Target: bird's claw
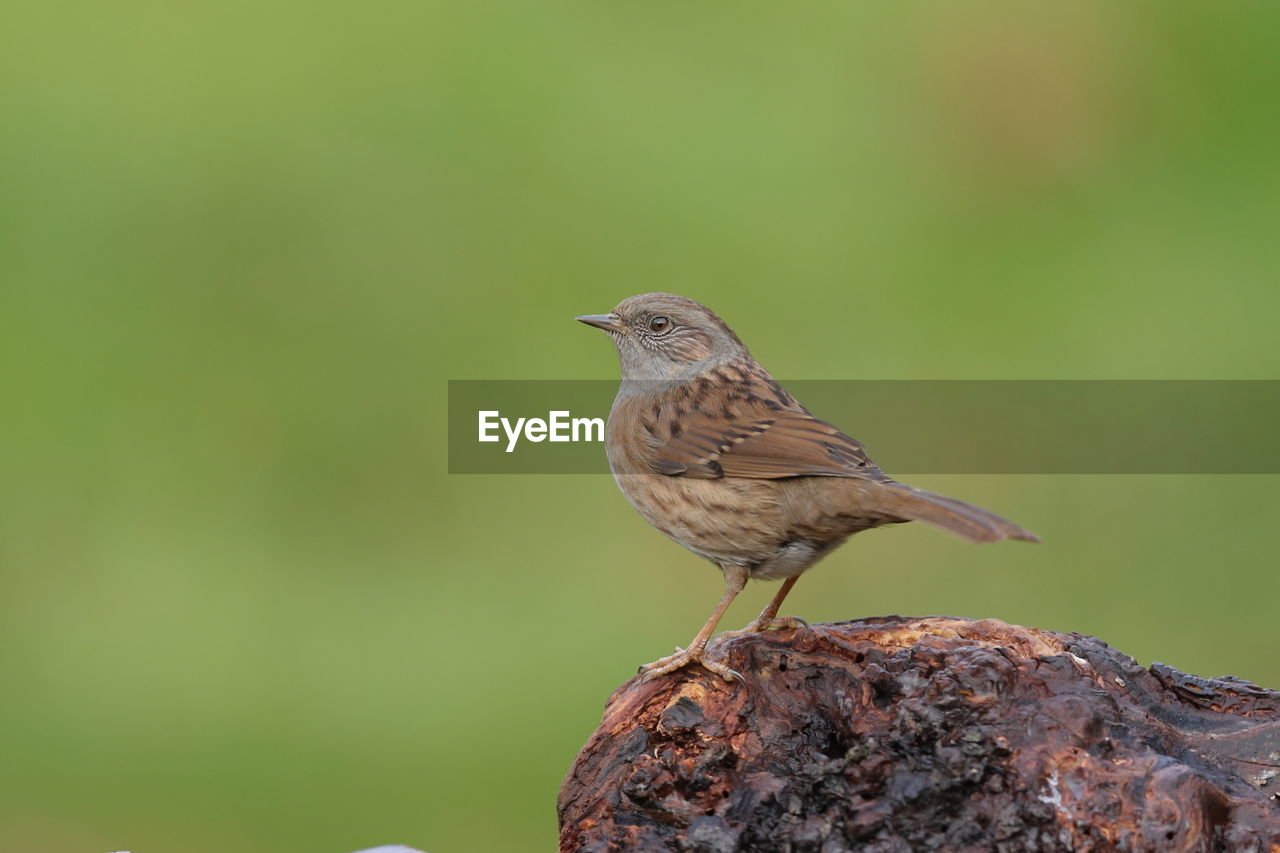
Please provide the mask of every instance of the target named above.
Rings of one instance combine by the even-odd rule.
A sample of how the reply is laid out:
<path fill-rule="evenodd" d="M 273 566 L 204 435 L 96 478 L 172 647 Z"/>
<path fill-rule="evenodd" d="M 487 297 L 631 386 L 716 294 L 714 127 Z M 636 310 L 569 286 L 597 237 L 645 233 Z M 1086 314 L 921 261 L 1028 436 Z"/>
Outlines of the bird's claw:
<path fill-rule="evenodd" d="M 809 625 L 806 621 L 798 617 L 789 616 L 785 617 L 775 617 L 763 620 L 758 618 L 743 629 L 723 632 L 715 638 L 721 641 L 769 631 L 809 629 Z"/>
<path fill-rule="evenodd" d="M 705 659 L 702 651 L 695 652 L 677 647 L 676 653 L 640 667 L 638 671 L 641 677 L 641 682 L 646 682 L 663 675 L 694 664 L 699 665 L 727 681 L 737 681 L 745 684 L 745 678 L 736 671 L 721 663 Z"/>

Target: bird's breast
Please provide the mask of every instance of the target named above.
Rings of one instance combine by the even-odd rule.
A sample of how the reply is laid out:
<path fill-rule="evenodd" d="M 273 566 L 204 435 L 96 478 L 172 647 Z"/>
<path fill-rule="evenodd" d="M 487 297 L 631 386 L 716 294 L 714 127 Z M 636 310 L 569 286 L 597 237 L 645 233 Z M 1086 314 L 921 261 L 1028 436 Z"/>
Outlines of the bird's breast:
<path fill-rule="evenodd" d="M 606 450 L 611 472 L 628 502 L 655 528 L 684 547 L 720 565 L 738 565 L 750 568 L 753 577 L 773 579 L 797 576 L 853 533 L 884 523 L 884 519 L 869 517 L 859 496 L 864 484 L 844 478 L 806 477 L 775 479 L 728 477 L 709 479 L 655 473 L 651 465 L 660 442 L 653 431 L 661 408 L 641 396 L 617 400 L 606 427 Z"/>

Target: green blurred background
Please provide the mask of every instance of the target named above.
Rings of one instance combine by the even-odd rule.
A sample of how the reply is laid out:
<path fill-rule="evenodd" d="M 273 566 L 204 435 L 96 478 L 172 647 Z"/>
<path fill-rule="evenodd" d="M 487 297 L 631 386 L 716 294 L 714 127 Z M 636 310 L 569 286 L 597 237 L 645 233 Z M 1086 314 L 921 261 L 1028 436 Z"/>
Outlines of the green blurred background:
<path fill-rule="evenodd" d="M 719 309 L 776 375 L 795 378 L 1277 378 L 1280 9 L 1262 4 L 929 4 L 898 8 L 784 4 L 32 3 L 10 4 L 0 44 L 0 640 L 0 850 L 342 851 L 398 840 L 430 850 L 543 851 L 554 844 L 556 787 L 616 684 L 693 633 L 721 591 L 718 573 L 646 527 L 603 476 L 452 477 L 445 475 L 446 378 L 613 378 L 617 366 L 605 338 L 569 319 L 654 288 L 684 293 Z M 1044 536 L 1044 546 L 973 548 L 916 526 L 857 538 L 799 584 L 787 610 L 818 621 L 887 613 L 967 615 L 1096 634 L 1127 652 L 1205 675 L 1232 673 L 1278 687 L 1276 477 L 923 477 L 916 481 L 1004 512 Z M 774 589 L 753 586 L 725 622 L 744 624 Z"/>

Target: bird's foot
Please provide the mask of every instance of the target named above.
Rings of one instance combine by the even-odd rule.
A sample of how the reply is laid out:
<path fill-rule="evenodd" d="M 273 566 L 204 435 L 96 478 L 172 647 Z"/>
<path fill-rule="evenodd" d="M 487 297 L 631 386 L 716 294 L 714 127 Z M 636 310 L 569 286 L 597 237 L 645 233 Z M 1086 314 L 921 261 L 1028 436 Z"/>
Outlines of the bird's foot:
<path fill-rule="evenodd" d="M 757 618 L 744 629 L 723 632 L 716 637 L 717 640 L 725 640 L 768 631 L 806 629 L 810 626 L 806 621 L 798 617 L 786 616 L 788 617 L 774 617 L 766 619 Z"/>
<path fill-rule="evenodd" d="M 708 660 L 703 657 L 704 650 L 682 649 L 677 647 L 676 653 L 640 667 L 638 671 L 641 675 L 641 681 L 645 682 L 687 666 L 697 664 L 728 681 L 746 682 L 741 674 L 723 664 Z"/>

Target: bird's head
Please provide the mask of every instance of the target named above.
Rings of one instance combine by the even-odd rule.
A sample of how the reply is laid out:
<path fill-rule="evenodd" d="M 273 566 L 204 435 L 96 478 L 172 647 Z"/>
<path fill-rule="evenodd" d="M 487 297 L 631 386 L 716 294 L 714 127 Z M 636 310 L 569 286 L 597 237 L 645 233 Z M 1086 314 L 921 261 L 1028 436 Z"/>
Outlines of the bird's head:
<path fill-rule="evenodd" d="M 618 351 L 623 379 L 679 380 L 693 377 L 721 365 L 750 358 L 748 351 L 732 330 L 714 312 L 694 300 L 668 293 L 649 293 L 631 297 L 621 302 L 608 314 L 579 316 L 577 320 L 608 332 Z"/>

